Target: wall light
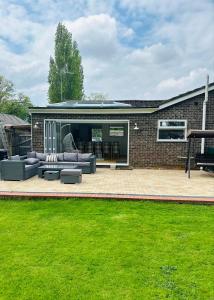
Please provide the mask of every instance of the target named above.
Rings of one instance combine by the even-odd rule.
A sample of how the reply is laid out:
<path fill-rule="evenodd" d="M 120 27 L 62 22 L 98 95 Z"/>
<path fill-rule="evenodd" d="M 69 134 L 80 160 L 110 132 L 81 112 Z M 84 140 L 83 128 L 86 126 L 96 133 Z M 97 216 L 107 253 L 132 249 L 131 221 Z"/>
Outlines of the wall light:
<path fill-rule="evenodd" d="M 36 122 L 33 127 L 35 129 L 39 129 L 41 126 L 41 122 Z"/>
<path fill-rule="evenodd" d="M 137 124 L 138 123 L 135 123 L 134 128 L 134 130 L 139 130 L 139 128 Z"/>

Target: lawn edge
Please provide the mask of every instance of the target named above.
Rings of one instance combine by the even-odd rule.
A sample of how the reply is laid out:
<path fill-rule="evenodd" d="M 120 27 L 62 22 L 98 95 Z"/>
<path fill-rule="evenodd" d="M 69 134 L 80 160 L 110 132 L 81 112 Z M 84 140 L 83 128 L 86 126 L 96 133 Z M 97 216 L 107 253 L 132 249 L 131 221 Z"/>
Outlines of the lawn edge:
<path fill-rule="evenodd" d="M 214 197 L 190 196 L 163 195 L 157 195 L 135 194 L 125 194 L 103 193 L 63 193 L 56 192 L 58 193 L 48 192 L 20 192 L 4 191 L 0 191 L 0 200 L 3 199 L 13 198 L 13 199 L 17 197 L 25 199 L 28 198 L 52 198 L 56 199 L 67 198 L 71 199 L 74 198 L 78 198 L 83 199 L 81 198 L 96 199 L 100 199 L 104 200 L 107 199 L 109 200 L 140 201 L 167 202 L 184 204 L 186 203 L 191 204 L 210 205 L 214 205 Z"/>

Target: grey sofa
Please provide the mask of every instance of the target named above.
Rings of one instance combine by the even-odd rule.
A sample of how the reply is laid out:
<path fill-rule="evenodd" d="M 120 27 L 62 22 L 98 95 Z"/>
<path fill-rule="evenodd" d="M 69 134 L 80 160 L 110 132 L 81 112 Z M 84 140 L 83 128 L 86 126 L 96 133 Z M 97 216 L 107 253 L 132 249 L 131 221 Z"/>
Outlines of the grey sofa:
<path fill-rule="evenodd" d="M 1 180 L 5 180 L 16 181 L 25 180 L 37 174 L 38 167 L 40 166 L 40 162 L 35 163 L 30 165 L 24 160 L 25 158 L 26 157 L 22 157 L 18 159 L 8 160 L 2 160 L 1 163 L 0 168 L 1 166 Z"/>
<path fill-rule="evenodd" d="M 47 157 L 49 154 L 40 153 L 34 151 L 27 153 L 27 156 L 19 157 L 21 156 L 14 156 L 9 161 L 9 159 L 1 161 L 1 180 L 25 180 L 29 178 L 38 174 L 38 167 L 44 165 L 48 164 L 48 165 L 52 164 L 57 165 L 55 164 L 65 165 L 66 168 L 70 166 L 76 166 L 81 169 L 83 174 L 88 174 L 96 172 L 96 157 L 90 153 L 59 153 L 51 156 L 55 159 L 57 156 L 57 161 L 47 161 Z"/>
<path fill-rule="evenodd" d="M 38 158 L 40 162 L 40 165 L 44 165 L 48 164 L 48 165 L 52 164 L 57 165 L 55 164 L 65 165 L 66 167 L 71 166 L 76 166 L 80 169 L 81 169 L 83 174 L 88 174 L 97 172 L 96 171 L 96 156 L 91 153 L 80 153 L 76 152 L 68 153 L 60 153 L 54 154 L 57 159 L 57 161 L 47 161 L 47 156 L 51 154 L 48 154 L 40 153 L 33 151 L 29 153 L 28 152 L 28 157 Z"/>

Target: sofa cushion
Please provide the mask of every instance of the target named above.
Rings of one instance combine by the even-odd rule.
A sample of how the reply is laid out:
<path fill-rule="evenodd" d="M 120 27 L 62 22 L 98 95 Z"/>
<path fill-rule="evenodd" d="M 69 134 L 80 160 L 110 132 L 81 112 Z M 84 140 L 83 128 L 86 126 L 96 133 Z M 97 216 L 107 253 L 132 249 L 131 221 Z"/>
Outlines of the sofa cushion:
<path fill-rule="evenodd" d="M 71 162 L 77 162 L 78 160 L 78 153 L 68 153 L 64 152 L 64 161 Z"/>
<path fill-rule="evenodd" d="M 80 176 L 82 174 L 82 170 L 80 169 L 63 169 L 60 174 L 62 177 L 62 175 L 67 176 Z"/>
<path fill-rule="evenodd" d="M 33 170 L 35 167 L 35 165 L 26 165 L 25 168 L 26 171 Z"/>
<path fill-rule="evenodd" d="M 36 151 L 30 151 L 32 152 L 27 152 L 27 158 L 36 158 Z"/>
<path fill-rule="evenodd" d="M 57 162 L 58 160 L 57 155 L 55 154 L 48 154 L 46 157 L 46 162 Z"/>
<path fill-rule="evenodd" d="M 33 165 L 39 162 L 39 159 L 37 158 L 28 158 L 23 161 L 25 161 L 27 165 Z"/>
<path fill-rule="evenodd" d="M 18 155 L 14 155 L 13 157 L 12 155 L 10 159 L 13 160 L 20 160 L 20 156 Z"/>
<path fill-rule="evenodd" d="M 81 162 L 88 162 L 89 161 L 91 156 L 92 156 L 92 153 L 78 153 L 78 161 Z"/>
<path fill-rule="evenodd" d="M 64 156 L 63 153 L 57 153 L 57 157 L 58 161 L 63 161 L 64 160 Z"/>
<path fill-rule="evenodd" d="M 42 153 L 36 152 L 36 158 L 37 158 L 42 161 L 45 161 L 46 159 L 46 154 Z"/>

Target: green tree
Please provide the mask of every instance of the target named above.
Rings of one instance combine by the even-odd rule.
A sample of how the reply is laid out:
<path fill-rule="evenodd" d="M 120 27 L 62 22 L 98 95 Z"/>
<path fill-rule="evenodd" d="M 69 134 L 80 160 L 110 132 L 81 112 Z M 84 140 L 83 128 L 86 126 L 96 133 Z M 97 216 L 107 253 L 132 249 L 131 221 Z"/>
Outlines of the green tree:
<path fill-rule="evenodd" d="M 0 113 L 4 113 L 11 114 L 15 115 L 21 118 L 21 119 L 29 121 L 29 112 L 28 110 L 31 105 L 32 107 L 32 104 L 29 97 L 21 93 L 16 93 L 13 83 L 2 76 L 0 74 Z"/>
<path fill-rule="evenodd" d="M 8 100 L 9 99 L 14 96 L 14 88 L 13 83 L 5 78 L 1 75 L 0 76 L 0 108 L 3 105 L 4 101 Z"/>
<path fill-rule="evenodd" d="M 54 58 L 50 56 L 49 70 L 49 74 L 48 78 L 49 86 L 48 97 L 49 95 L 49 102 L 54 103 L 64 101 L 64 99 L 75 100 L 82 100 L 84 94 L 83 81 L 84 78 L 82 65 L 81 60 L 81 56 L 79 52 L 77 42 L 72 40 L 72 35 L 66 28 L 63 24 L 59 23 L 57 27 L 55 38 L 55 49 Z"/>

